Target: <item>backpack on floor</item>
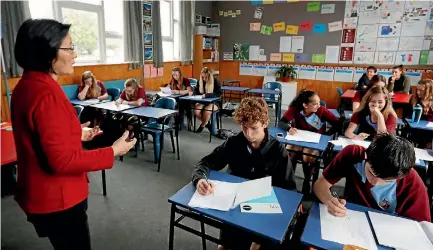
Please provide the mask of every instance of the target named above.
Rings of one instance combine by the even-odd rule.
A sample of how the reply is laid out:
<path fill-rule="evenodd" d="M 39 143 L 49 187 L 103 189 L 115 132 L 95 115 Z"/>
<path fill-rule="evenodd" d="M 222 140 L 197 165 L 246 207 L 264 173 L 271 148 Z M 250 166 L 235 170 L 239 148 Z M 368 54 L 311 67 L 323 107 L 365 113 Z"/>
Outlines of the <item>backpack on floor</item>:
<path fill-rule="evenodd" d="M 235 135 L 234 131 L 230 129 L 218 129 L 218 131 L 216 135 L 216 137 L 220 138 L 221 139 L 225 140 L 234 135 Z"/>

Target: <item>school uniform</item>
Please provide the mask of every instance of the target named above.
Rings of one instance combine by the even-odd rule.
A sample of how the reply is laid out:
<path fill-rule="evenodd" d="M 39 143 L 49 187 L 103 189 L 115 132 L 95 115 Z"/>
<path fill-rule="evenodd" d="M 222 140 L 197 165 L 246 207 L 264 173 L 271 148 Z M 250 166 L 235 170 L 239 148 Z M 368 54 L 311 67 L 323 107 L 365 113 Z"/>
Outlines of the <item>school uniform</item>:
<path fill-rule="evenodd" d="M 352 102 L 356 102 L 360 103 L 366 92 L 365 90 L 360 90 L 356 92 L 354 97 L 352 98 Z"/>
<path fill-rule="evenodd" d="M 400 179 L 382 185 L 374 186 L 370 184 L 366 177 L 365 168 L 365 159 L 366 149 L 357 145 L 351 145 L 346 147 L 340 152 L 323 172 L 323 176 L 329 183 L 334 184 L 338 182 L 341 178 L 346 178 L 345 196 L 349 202 L 379 210 L 392 214 L 407 217 L 414 220 L 421 221 L 431 221 L 428 195 L 423 182 L 420 177 L 414 169 L 410 170 L 408 175 Z"/>
<path fill-rule="evenodd" d="M 188 87 L 192 87 L 191 86 L 190 82 L 188 78 L 183 78 L 183 83 L 182 81 L 183 89 L 180 89 L 177 83 L 177 82 L 176 80 L 172 86 L 171 83 L 166 84 L 165 87 L 169 87 L 173 90 L 178 90 L 178 91 L 182 90 L 186 90 Z"/>
<path fill-rule="evenodd" d="M 150 103 L 149 102 L 146 94 L 144 88 L 140 87 L 138 89 L 137 97 L 134 99 L 129 99 L 124 89 L 120 94 L 120 98 L 123 100 L 130 101 L 135 101 L 141 98 L 145 101 L 140 105 L 145 106 L 149 106 Z"/>
<path fill-rule="evenodd" d="M 266 129 L 265 138 L 258 149 L 252 148 L 243 133 L 241 132 L 236 135 L 229 138 L 221 145 L 214 149 L 212 153 L 202 158 L 197 164 L 192 176 L 192 182 L 195 186 L 198 181 L 206 176 L 212 178 L 209 174 L 210 170 L 220 171 L 228 164 L 227 172 L 233 175 L 251 180 L 261 178 L 268 176 L 272 176 L 272 185 L 287 189 L 295 189 L 294 175 L 290 159 L 284 146 L 274 138 L 270 137 Z M 252 242 L 260 242 L 260 239 L 256 239 L 247 233 L 231 227 L 227 225 L 221 231 L 220 237 L 224 245 L 230 247 L 234 246 L 241 247 L 249 247 Z"/>
<path fill-rule="evenodd" d="M 403 75 L 401 75 L 399 79 L 396 79 L 392 84 L 392 77 L 389 77 L 388 81 L 388 85 L 387 88 L 389 92 L 399 92 L 404 91 L 408 93 L 409 93 L 410 89 L 410 80 L 407 76 Z"/>
<path fill-rule="evenodd" d="M 322 134 L 326 133 L 326 123 L 331 124 L 332 128 L 332 132 L 337 131 L 340 127 L 340 123 L 339 119 L 326 108 L 322 106 L 314 113 L 312 113 L 307 116 L 303 110 L 299 110 L 294 107 L 290 107 L 284 114 L 278 124 L 279 127 L 285 130 L 289 130 L 290 128 L 289 123 L 294 122 L 293 127 L 298 129 L 305 130 Z"/>
<path fill-rule="evenodd" d="M 91 126 L 96 126 L 95 122 L 101 121 L 103 119 L 105 111 L 101 111 L 101 110 L 90 107 L 84 107 L 84 109 L 80 116 L 80 122 L 84 123 L 90 121 L 91 121 Z M 98 86 L 100 93 L 100 97 L 108 92 L 102 82 L 98 80 L 97 83 L 97 88 Z M 86 94 L 85 99 L 92 99 L 91 95 L 91 91 L 89 88 Z M 82 92 L 85 86 L 86 85 L 83 85 L 79 87 L 78 93 Z M 98 97 L 94 97 L 92 98 L 96 98 Z"/>
<path fill-rule="evenodd" d="M 366 73 L 364 73 L 359 80 L 355 88 L 357 90 L 361 90 L 366 89 L 363 87 L 366 87 L 370 85 L 371 81 L 367 76 Z"/>
<path fill-rule="evenodd" d="M 101 96 L 107 93 L 107 91 L 105 87 L 102 82 L 98 80 L 97 83 L 97 87 L 98 87 L 100 92 L 100 96 Z M 81 93 L 83 90 L 85 86 L 86 85 L 83 85 L 79 87 L 78 93 Z M 90 99 L 90 97 L 88 97 L 88 94 L 92 92 L 91 91 L 89 88 L 87 93 L 86 94 L 86 98 L 84 99 Z M 98 97 L 93 97 L 96 98 Z"/>
<path fill-rule="evenodd" d="M 351 118 L 350 122 L 351 122 L 358 125 L 358 134 L 362 133 L 366 133 L 370 135 L 367 139 L 367 140 L 371 140 L 376 136 L 377 132 L 377 123 L 373 123 L 371 120 L 371 117 L 369 113 L 367 114 L 366 115 L 364 111 L 359 111 L 361 112 L 354 112 Z M 391 114 L 390 115 L 389 113 L 387 118 L 385 118 L 385 123 L 387 130 L 388 133 L 396 134 L 395 133 L 397 121 L 397 118 Z"/>
<path fill-rule="evenodd" d="M 214 79 L 214 84 L 213 93 L 200 93 L 200 81 L 197 81 L 197 84 L 195 88 L 194 89 L 193 94 L 196 95 L 201 95 L 205 94 L 205 97 L 208 98 L 216 97 L 220 97 L 222 93 L 221 88 L 219 85 L 218 81 L 215 77 Z M 206 83 L 204 82 L 203 81 L 204 86 L 203 87 L 204 92 L 206 88 Z"/>

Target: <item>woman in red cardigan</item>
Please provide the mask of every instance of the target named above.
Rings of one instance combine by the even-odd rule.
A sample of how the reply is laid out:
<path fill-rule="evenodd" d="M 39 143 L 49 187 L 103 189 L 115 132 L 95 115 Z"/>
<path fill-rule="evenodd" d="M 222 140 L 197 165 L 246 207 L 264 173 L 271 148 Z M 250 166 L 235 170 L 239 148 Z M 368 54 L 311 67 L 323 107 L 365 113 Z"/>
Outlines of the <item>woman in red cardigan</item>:
<path fill-rule="evenodd" d="M 15 196 L 16 200 L 27 215 L 27 220 L 34 225 L 39 237 L 48 237 L 55 250 L 91 249 L 89 228 L 87 218 L 87 201 L 88 193 L 87 172 L 113 168 L 114 157 L 125 154 L 135 145 L 136 140 L 126 141 L 128 133 L 126 133 L 110 147 L 86 151 L 82 149 L 82 141 L 91 141 L 99 129 L 87 130 L 81 129 L 89 123 L 81 125 L 74 109 L 57 82 L 59 76 L 72 74 L 74 61 L 77 56 L 69 32 L 70 25 L 63 24 L 53 20 L 35 20 L 29 19 L 22 24 L 18 31 L 15 46 L 15 57 L 17 62 L 24 70 L 22 77 L 13 91 L 11 103 L 11 114 L 17 153 L 18 176 Z"/>

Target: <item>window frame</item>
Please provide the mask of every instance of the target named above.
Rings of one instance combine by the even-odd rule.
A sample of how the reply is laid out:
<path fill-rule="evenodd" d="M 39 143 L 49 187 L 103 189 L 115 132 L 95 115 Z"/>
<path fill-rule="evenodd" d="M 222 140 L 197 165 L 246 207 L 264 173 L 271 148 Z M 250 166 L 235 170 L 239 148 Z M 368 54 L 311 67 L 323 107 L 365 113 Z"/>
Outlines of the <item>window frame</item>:
<path fill-rule="evenodd" d="M 174 55 L 174 50 L 175 52 L 174 46 L 175 48 L 174 33 L 174 28 L 176 23 L 180 28 L 179 18 L 180 20 L 181 16 L 180 18 L 180 13 L 176 16 L 178 16 L 177 20 L 175 17 L 174 19 L 174 0 L 160 0 L 169 3 L 170 15 L 170 36 L 162 36 L 162 41 L 165 42 L 171 42 L 172 44 L 173 54 L 171 60 L 167 61 L 169 62 L 174 61 L 178 61 L 180 57 L 180 55 Z M 177 50 L 180 51 L 180 48 Z M 180 46 L 180 44 L 179 43 L 179 48 Z"/>

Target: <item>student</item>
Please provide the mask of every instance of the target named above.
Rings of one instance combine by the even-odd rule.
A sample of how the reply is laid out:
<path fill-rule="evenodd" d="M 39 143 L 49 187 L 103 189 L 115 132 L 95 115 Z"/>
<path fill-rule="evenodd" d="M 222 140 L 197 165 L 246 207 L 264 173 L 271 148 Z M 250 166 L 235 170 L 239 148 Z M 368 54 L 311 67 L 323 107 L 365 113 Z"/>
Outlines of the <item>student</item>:
<path fill-rule="evenodd" d="M 351 139 L 360 140 L 366 139 L 370 140 L 378 134 L 387 132 L 391 133 L 395 133 L 397 120 L 397 116 L 392 106 L 390 97 L 388 91 L 383 87 L 375 86 L 368 91 L 363 98 L 359 107 L 356 112 L 353 113 L 348 127 L 345 132 L 345 136 Z M 354 133 L 358 127 L 358 136 Z"/>
<path fill-rule="evenodd" d="M 351 145 L 346 147 L 339 153 L 325 170 L 314 186 L 313 190 L 320 201 L 327 206 L 329 213 L 335 216 L 341 217 L 346 215 L 347 209 L 345 208 L 346 200 L 336 198 L 331 195 L 330 188 L 342 178 L 346 178 L 345 194 L 347 201 L 360 205 L 380 210 L 419 221 L 431 221 L 430 215 L 429 202 L 427 192 L 422 180 L 413 168 L 416 159 L 414 149 L 411 143 L 403 138 L 388 134 L 382 134 L 375 138 L 367 149 L 357 145 Z"/>
<path fill-rule="evenodd" d="M 82 76 L 81 83 L 78 92 L 78 99 L 80 100 L 91 99 L 95 99 L 104 100 L 108 99 L 108 94 L 106 90 L 106 89 L 101 81 L 97 81 L 95 76 L 93 75 L 91 71 L 85 71 Z"/>
<path fill-rule="evenodd" d="M 320 98 L 316 92 L 303 89 L 292 102 L 288 109 L 280 120 L 278 126 L 283 129 L 289 131 L 290 134 L 296 134 L 297 129 L 306 130 L 322 134 L 326 133 L 326 123 L 328 123 L 332 126 L 332 130 L 329 132 L 337 131 L 341 128 L 339 119 L 326 108 L 320 105 Z M 310 191 L 310 182 L 313 166 L 311 166 L 317 158 L 312 156 L 303 155 L 303 168 L 304 174 L 303 193 L 308 194 Z M 303 153 L 313 155 L 319 155 L 319 151 L 288 145 L 287 149 L 298 152 L 302 150 Z M 296 161 L 299 155 L 298 153 L 292 153 L 291 156 L 294 165 L 296 166 Z M 293 126 L 289 125 L 294 121 Z"/>
<path fill-rule="evenodd" d="M 214 185 L 211 180 L 207 185 L 206 179 L 209 175 L 210 170 L 220 171 L 228 164 L 228 168 L 227 172 L 233 175 L 248 179 L 256 179 L 268 176 L 272 176 L 272 185 L 288 189 L 295 189 L 296 187 L 291 163 L 286 150 L 283 145 L 273 138 L 268 135 L 267 127 L 269 123 L 268 114 L 268 107 L 263 98 L 257 97 L 248 97 L 243 99 L 234 114 L 235 121 L 241 126 L 242 132 L 226 140 L 222 145 L 217 147 L 212 153 L 206 156 L 199 161 L 193 173 L 192 182 L 196 187 L 198 192 L 203 195 L 208 195 L 212 193 L 214 189 Z M 238 249 L 258 249 L 258 244 L 250 244 L 254 240 L 248 233 L 228 227 L 221 230 L 220 238 L 225 245 Z M 219 245 L 218 250 L 226 249 Z"/>
<path fill-rule="evenodd" d="M 172 70 L 172 77 L 170 83 L 165 86 L 171 87 L 172 93 L 177 94 L 187 94 L 192 92 L 192 90 L 189 79 L 185 77 L 184 76 L 180 68 L 176 67 L 175 66 Z"/>
<path fill-rule="evenodd" d="M 144 88 L 141 87 L 134 78 L 130 78 L 125 81 L 125 88 L 122 92 L 119 99 L 117 101 L 116 99 L 116 104 L 124 104 L 136 106 L 148 106 L 149 102 L 145 93 Z"/>
<path fill-rule="evenodd" d="M 221 96 L 221 89 L 218 82 L 214 77 L 211 70 L 206 67 L 202 69 L 199 80 L 196 87 L 194 89 L 194 93 L 189 93 L 190 95 L 194 94 L 195 95 L 200 95 L 204 98 L 219 97 Z M 218 110 L 218 107 L 216 105 L 212 104 L 205 105 L 200 103 L 195 104 L 195 108 L 194 112 L 196 117 L 201 121 L 201 125 L 196 131 L 196 133 L 201 133 L 206 126 L 211 131 L 210 123 L 208 123 L 211 118 L 212 112 Z"/>
<path fill-rule="evenodd" d="M 367 69 L 367 72 L 362 75 L 357 84 L 355 88 L 357 90 L 365 90 L 370 84 L 373 76 L 375 76 L 377 71 L 377 68 L 373 66 L 369 66 Z"/>
<path fill-rule="evenodd" d="M 412 109 L 418 105 L 422 108 L 421 120 L 433 121 L 433 81 L 429 79 L 425 79 L 418 82 L 415 95 L 413 95 L 411 99 Z M 412 134 L 413 139 L 418 145 L 418 147 L 431 149 L 432 147 L 431 142 L 432 144 L 433 133 L 429 131 L 413 130 L 411 134 Z M 413 109 L 410 113 L 412 117 Z"/>
<path fill-rule="evenodd" d="M 386 88 L 387 84 L 386 83 L 386 79 L 384 76 L 380 75 L 374 75 L 371 79 L 369 84 L 365 90 L 361 90 L 356 92 L 354 97 L 352 100 L 352 109 L 354 113 L 358 108 L 360 105 L 362 99 L 366 92 L 370 89 L 375 86 L 380 86 Z"/>
<path fill-rule="evenodd" d="M 404 75 L 403 70 L 403 65 L 398 65 L 400 66 L 394 66 L 392 70 L 392 76 L 389 78 L 388 82 L 388 86 L 387 88 L 389 92 L 410 94 L 409 93 L 410 89 L 410 79 L 406 76 Z"/>

